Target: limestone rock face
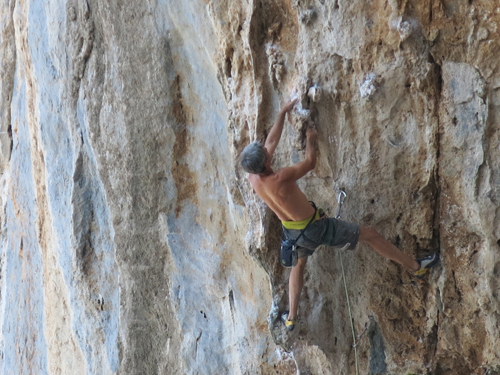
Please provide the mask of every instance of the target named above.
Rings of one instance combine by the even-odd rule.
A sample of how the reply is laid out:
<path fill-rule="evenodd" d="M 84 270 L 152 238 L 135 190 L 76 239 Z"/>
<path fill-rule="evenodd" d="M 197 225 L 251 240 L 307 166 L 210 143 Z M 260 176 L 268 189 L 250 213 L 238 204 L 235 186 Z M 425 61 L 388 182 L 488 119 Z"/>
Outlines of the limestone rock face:
<path fill-rule="evenodd" d="M 296 374 L 500 374 L 500 101 L 500 7 L 492 0 L 379 0 L 187 0 L 181 1 L 7 0 L 0 3 L 0 283 L 0 367 L 3 374 Z M 276 169 L 303 159 L 305 127 L 315 125 L 319 134 L 317 167 L 297 183 L 311 199 L 333 216 L 337 208 L 336 195 L 342 188 L 347 194 L 341 218 L 373 227 L 413 258 L 440 250 L 442 263 L 421 281 L 361 243 L 353 253 L 322 247 L 309 259 L 299 311 L 300 325 L 290 334 L 279 321 L 278 312 L 287 308 L 288 271 L 279 265 L 280 222 L 254 193 L 237 161 L 240 152 L 252 140 L 265 138 L 283 102 L 294 96 L 300 99 L 289 117 L 273 163 Z M 342 273 L 343 264 L 356 336 L 366 329 L 355 349 Z"/>

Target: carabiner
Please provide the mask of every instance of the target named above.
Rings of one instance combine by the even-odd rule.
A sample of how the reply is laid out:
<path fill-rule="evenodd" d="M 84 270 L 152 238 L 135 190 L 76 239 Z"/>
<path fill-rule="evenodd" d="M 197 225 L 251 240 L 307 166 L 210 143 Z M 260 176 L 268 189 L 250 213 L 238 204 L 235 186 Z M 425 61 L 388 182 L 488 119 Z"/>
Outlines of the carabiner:
<path fill-rule="evenodd" d="M 339 194 L 338 195 L 338 207 L 337 212 L 335 218 L 337 219 L 340 217 L 342 205 L 347 195 L 346 194 L 343 190 L 340 190 Z"/>

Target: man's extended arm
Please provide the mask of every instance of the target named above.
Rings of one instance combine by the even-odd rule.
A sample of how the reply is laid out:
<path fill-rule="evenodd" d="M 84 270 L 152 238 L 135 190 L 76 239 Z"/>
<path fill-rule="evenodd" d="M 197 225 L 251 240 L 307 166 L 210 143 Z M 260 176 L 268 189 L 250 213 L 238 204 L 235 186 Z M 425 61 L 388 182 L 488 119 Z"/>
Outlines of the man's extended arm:
<path fill-rule="evenodd" d="M 308 128 L 306 132 L 306 147 L 305 158 L 302 162 L 297 163 L 292 166 L 280 169 L 278 172 L 283 180 L 291 180 L 295 181 L 301 178 L 308 172 L 314 169 L 316 164 L 317 154 L 316 149 L 317 135 L 317 131 L 312 128 Z"/>
<path fill-rule="evenodd" d="M 265 142 L 265 147 L 269 153 L 272 159 L 272 157 L 281 137 L 282 132 L 285 118 L 287 112 L 291 110 L 296 103 L 297 99 L 289 102 L 284 105 L 279 114 L 268 135 Z"/>

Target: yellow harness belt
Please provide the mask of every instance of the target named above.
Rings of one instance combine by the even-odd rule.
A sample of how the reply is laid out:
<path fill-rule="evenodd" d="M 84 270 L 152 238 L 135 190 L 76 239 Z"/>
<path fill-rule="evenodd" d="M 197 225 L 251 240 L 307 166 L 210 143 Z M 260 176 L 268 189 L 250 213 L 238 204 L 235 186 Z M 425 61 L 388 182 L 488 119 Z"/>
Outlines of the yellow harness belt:
<path fill-rule="evenodd" d="M 311 220 L 312 216 L 307 218 L 300 221 L 282 221 L 282 224 L 284 228 L 288 229 L 297 230 L 301 230 L 305 228 Z M 314 221 L 318 220 L 320 217 L 320 211 L 322 211 L 323 210 L 317 209 L 315 215 Z"/>

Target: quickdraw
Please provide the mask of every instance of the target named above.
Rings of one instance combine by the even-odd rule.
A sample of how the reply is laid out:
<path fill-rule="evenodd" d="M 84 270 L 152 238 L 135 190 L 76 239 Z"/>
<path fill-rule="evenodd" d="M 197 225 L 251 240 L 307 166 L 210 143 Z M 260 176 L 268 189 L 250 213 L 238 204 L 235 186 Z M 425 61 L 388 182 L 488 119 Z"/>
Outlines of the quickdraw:
<path fill-rule="evenodd" d="M 373 318 L 371 315 L 368 317 L 369 319 L 365 324 L 363 331 L 358 335 L 355 342 L 355 343 L 351 346 L 355 348 L 359 343 L 362 337 L 366 332 L 369 328 Z"/>
<path fill-rule="evenodd" d="M 338 197 L 338 207 L 337 212 L 335 218 L 337 219 L 340 217 L 341 211 L 342 206 L 346 197 L 346 193 L 342 190 L 340 190 Z"/>

